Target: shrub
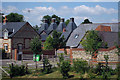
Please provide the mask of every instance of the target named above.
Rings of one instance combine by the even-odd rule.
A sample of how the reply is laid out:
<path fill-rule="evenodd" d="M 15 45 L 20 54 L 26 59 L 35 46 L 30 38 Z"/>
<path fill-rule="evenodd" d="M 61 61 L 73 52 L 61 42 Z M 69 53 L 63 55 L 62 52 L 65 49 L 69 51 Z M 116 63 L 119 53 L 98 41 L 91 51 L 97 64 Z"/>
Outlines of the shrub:
<path fill-rule="evenodd" d="M 26 74 L 27 74 L 26 71 L 26 69 L 24 65 L 18 66 L 19 65 L 14 65 L 13 63 L 9 65 L 10 72 L 9 70 L 10 76 L 11 78 L 15 76 L 22 76 Z"/>
<path fill-rule="evenodd" d="M 76 59 L 78 60 L 73 60 L 73 67 L 74 69 L 77 73 L 82 72 L 80 73 L 85 73 L 85 71 L 88 71 L 88 65 L 87 61 Z"/>
<path fill-rule="evenodd" d="M 53 71 L 51 69 L 52 66 L 49 62 L 49 61 L 46 57 L 43 61 L 43 73 L 47 74 Z"/>
<path fill-rule="evenodd" d="M 57 63 L 58 67 L 60 67 L 61 62 L 64 61 L 64 57 L 62 53 L 59 57 L 59 63 Z"/>
<path fill-rule="evenodd" d="M 70 69 L 70 62 L 68 61 L 62 61 L 60 65 L 60 71 L 63 77 L 64 79 L 65 77 L 65 79 L 69 77 L 68 71 L 69 73 Z"/>

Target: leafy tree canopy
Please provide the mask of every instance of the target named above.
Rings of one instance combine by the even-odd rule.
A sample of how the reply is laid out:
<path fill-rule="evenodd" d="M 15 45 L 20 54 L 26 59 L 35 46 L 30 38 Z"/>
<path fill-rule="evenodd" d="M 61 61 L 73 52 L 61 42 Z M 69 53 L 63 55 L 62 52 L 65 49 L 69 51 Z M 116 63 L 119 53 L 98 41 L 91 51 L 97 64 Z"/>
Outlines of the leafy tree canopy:
<path fill-rule="evenodd" d="M 42 49 L 41 46 L 41 42 L 39 38 L 40 37 L 36 37 L 32 40 L 31 41 L 30 45 L 32 52 L 33 50 L 34 55 L 35 54 L 41 53 Z"/>
<path fill-rule="evenodd" d="M 85 19 L 83 23 L 82 21 L 82 24 L 91 24 L 93 23 L 88 20 L 90 19 Z"/>
<path fill-rule="evenodd" d="M 65 45 L 64 36 L 61 37 L 61 34 L 63 34 L 56 31 L 53 31 L 52 36 L 48 35 L 50 36 L 48 37 L 44 44 L 44 48 L 47 49 L 54 49 L 58 50 L 60 48 L 65 47 Z"/>
<path fill-rule="evenodd" d="M 85 50 L 90 52 L 90 54 L 94 54 L 94 52 L 98 50 L 102 45 L 102 43 L 103 43 L 101 39 L 98 35 L 98 32 L 93 30 L 89 31 L 88 31 L 86 36 L 85 39 L 83 39 L 81 43 L 83 47 Z"/>
<path fill-rule="evenodd" d="M 48 15 L 43 16 L 43 18 L 41 19 L 47 19 L 48 21 L 47 20 L 48 25 L 50 25 L 52 21 L 51 20 L 52 18 L 56 18 L 56 22 L 58 26 L 59 25 L 61 17 L 58 16 L 54 14 L 52 16 Z M 66 25 L 68 24 L 70 20 L 67 20 L 65 21 Z M 44 21 L 42 21 L 42 22 L 43 22 Z"/>
<path fill-rule="evenodd" d="M 70 21 L 68 18 L 65 22 L 65 23 L 67 26 Z"/>
<path fill-rule="evenodd" d="M 11 13 L 7 15 L 7 21 L 10 22 L 23 22 L 24 20 L 24 16 L 20 14 L 16 13 Z"/>
<path fill-rule="evenodd" d="M 36 25 L 32 27 L 37 31 L 39 30 L 39 29 L 38 25 Z"/>

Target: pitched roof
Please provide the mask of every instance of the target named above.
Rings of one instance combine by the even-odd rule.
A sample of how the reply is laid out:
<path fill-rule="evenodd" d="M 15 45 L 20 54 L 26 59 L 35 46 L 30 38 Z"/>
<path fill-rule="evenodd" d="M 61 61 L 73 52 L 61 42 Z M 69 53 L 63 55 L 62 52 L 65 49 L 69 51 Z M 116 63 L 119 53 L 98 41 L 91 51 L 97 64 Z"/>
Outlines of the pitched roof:
<path fill-rule="evenodd" d="M 112 47 L 115 46 L 115 43 L 120 45 L 119 43 L 118 32 L 109 32 L 99 31 L 98 34 L 101 38 L 103 41 L 103 42 L 107 42 L 108 46 L 108 47 Z"/>
<path fill-rule="evenodd" d="M 6 29 L 10 32 L 14 31 L 13 32 L 13 33 L 8 36 L 11 37 L 21 28 L 21 27 L 27 23 L 28 22 L 8 22 L 4 25 L 2 25 L 2 32 L 5 28 Z M 2 36 L 3 36 L 3 35 L 2 34 Z"/>
<path fill-rule="evenodd" d="M 56 30 L 57 26 L 58 25 L 54 22 L 52 22 L 48 28 L 47 30 L 50 31 Z"/>
<path fill-rule="evenodd" d="M 81 40 L 84 36 L 86 32 L 86 31 L 91 30 L 95 30 L 99 25 L 110 26 L 111 27 L 111 31 L 114 32 L 118 32 L 118 23 L 97 23 L 93 24 L 81 24 L 78 26 L 79 27 L 75 29 L 71 34 L 66 44 L 66 46 L 73 47 L 77 47 L 79 44 Z M 78 35 L 78 37 L 75 36 Z M 81 47 L 81 46 L 80 45 L 80 47 Z"/>
<path fill-rule="evenodd" d="M 64 22 L 60 22 L 60 23 L 57 28 L 56 30 L 59 32 L 62 32 L 65 27 L 66 29 L 66 24 Z"/>
<path fill-rule="evenodd" d="M 70 31 L 66 32 L 63 32 L 61 36 L 61 37 L 64 36 L 65 40 L 66 41 L 67 41 L 71 33 Z"/>
<path fill-rule="evenodd" d="M 77 28 L 77 25 L 74 23 L 76 22 L 70 21 L 67 26 L 66 29 L 66 31 L 72 31 Z"/>
<path fill-rule="evenodd" d="M 42 23 L 39 30 L 38 31 L 39 33 L 43 31 L 43 30 L 47 30 L 49 26 L 48 25 L 47 23 Z"/>
<path fill-rule="evenodd" d="M 45 41 L 48 36 L 46 33 L 45 35 L 41 35 L 41 40 L 44 40 Z"/>

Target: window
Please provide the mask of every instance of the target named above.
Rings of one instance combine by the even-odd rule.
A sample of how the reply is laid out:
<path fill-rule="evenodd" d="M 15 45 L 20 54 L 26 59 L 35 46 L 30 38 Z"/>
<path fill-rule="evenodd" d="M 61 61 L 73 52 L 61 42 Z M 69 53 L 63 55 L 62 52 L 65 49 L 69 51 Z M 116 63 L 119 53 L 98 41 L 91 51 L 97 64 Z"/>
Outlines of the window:
<path fill-rule="evenodd" d="M 8 44 L 4 44 L 4 47 L 5 51 L 8 51 Z"/>
<path fill-rule="evenodd" d="M 22 50 L 22 44 L 18 44 L 18 50 Z"/>
<path fill-rule="evenodd" d="M 75 38 L 76 40 L 79 36 L 77 33 L 75 36 Z"/>
<path fill-rule="evenodd" d="M 5 29 L 4 34 L 4 39 L 8 39 L 8 33 Z"/>

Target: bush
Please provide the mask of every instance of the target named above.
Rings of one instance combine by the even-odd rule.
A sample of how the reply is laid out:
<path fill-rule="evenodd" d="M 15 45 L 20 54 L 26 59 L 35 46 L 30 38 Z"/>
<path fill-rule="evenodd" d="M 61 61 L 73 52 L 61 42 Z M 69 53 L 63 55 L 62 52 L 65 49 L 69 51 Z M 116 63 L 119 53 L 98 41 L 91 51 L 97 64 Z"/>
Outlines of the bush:
<path fill-rule="evenodd" d="M 15 76 L 22 76 L 26 74 L 27 74 L 26 71 L 26 69 L 24 65 L 19 66 L 17 65 L 13 65 L 13 63 L 10 65 L 9 66 L 10 72 L 9 70 L 10 76 L 11 78 Z M 28 71 L 27 70 L 27 72 L 28 72 Z"/>
<path fill-rule="evenodd" d="M 59 63 L 57 63 L 58 67 L 60 67 L 61 62 L 64 61 L 64 57 L 62 53 L 59 57 Z"/>
<path fill-rule="evenodd" d="M 64 79 L 65 77 L 65 79 L 69 77 L 68 71 L 69 73 L 70 69 L 70 62 L 68 61 L 62 61 L 60 65 L 60 71 L 63 77 Z"/>
<path fill-rule="evenodd" d="M 46 57 L 43 61 L 43 73 L 47 74 L 53 71 L 51 69 L 52 66 L 49 62 L 49 61 Z"/>
<path fill-rule="evenodd" d="M 77 73 L 82 72 L 80 73 L 85 73 L 85 71 L 88 71 L 88 65 L 87 61 L 76 59 L 78 60 L 73 60 L 73 67 L 74 69 Z"/>

